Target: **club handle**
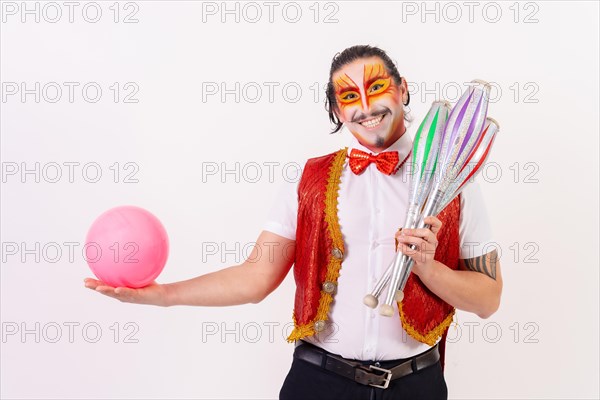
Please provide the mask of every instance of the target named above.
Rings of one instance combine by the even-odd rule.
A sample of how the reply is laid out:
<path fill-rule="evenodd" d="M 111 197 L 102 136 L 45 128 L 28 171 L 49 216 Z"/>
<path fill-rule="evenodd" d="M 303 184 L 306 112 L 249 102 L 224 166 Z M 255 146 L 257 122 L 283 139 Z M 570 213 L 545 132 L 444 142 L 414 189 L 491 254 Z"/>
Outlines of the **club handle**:
<path fill-rule="evenodd" d="M 366 295 L 363 300 L 364 304 L 371 308 L 376 308 L 378 304 L 378 298 L 381 294 L 386 285 L 388 284 L 392 273 L 393 261 L 392 261 L 373 289 L 370 294 Z"/>

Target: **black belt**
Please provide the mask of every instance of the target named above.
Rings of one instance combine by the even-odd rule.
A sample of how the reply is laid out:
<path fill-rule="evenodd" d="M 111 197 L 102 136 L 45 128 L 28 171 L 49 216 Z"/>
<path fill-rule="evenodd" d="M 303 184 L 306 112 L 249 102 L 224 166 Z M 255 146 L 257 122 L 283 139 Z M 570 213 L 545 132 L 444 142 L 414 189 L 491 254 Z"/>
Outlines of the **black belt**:
<path fill-rule="evenodd" d="M 438 362 L 440 356 L 437 343 L 435 346 L 423 353 L 408 359 L 388 369 L 381 367 L 381 363 L 377 362 L 374 364 L 365 364 L 358 361 L 346 359 L 326 351 L 307 342 L 301 341 L 301 344 L 295 348 L 294 357 L 301 359 L 319 367 L 350 379 L 361 384 L 386 389 L 389 385 L 390 381 L 403 377 L 432 365 Z"/>

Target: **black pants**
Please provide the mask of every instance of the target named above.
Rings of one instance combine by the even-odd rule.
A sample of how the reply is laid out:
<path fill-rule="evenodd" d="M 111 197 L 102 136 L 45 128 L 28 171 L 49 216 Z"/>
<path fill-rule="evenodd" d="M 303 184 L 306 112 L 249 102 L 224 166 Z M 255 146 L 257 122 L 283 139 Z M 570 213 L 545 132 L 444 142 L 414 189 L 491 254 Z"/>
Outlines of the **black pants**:
<path fill-rule="evenodd" d="M 384 389 L 363 385 L 309 363 L 294 356 L 291 368 L 279 393 L 279 400 L 393 400 L 408 399 L 413 400 L 424 399 L 428 400 L 447 399 L 448 395 L 446 384 L 439 361 L 433 365 L 401 378 L 391 381 L 389 387 Z M 388 369 L 406 360 L 380 361 L 381 367 Z"/>

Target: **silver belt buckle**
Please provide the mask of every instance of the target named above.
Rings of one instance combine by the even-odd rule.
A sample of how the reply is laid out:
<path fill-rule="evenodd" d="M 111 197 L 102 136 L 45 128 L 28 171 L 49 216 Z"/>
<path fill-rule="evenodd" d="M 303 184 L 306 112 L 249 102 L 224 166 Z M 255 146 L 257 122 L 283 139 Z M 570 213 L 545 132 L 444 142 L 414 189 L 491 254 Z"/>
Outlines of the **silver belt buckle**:
<path fill-rule="evenodd" d="M 369 384 L 371 386 L 384 389 L 388 388 L 390 382 L 392 377 L 392 373 L 391 370 L 378 367 L 374 365 L 369 365 L 369 370 L 374 370 L 387 373 L 384 379 L 385 381 L 383 385 Z"/>

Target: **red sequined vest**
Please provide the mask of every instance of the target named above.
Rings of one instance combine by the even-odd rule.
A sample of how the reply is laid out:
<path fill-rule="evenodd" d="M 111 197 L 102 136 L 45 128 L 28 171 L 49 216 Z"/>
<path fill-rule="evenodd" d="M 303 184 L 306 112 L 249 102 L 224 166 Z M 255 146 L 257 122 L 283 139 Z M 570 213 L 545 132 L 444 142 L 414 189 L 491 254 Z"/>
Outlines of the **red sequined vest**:
<path fill-rule="evenodd" d="M 347 149 L 343 149 L 320 157 L 309 159 L 306 164 L 298 188 L 298 207 L 294 272 L 296 287 L 295 301 L 293 315 L 294 329 L 287 340 L 291 342 L 314 334 L 325 329 L 329 308 L 333 298 L 345 252 L 345 248 L 337 215 L 337 200 L 341 175 L 347 154 Z M 405 296 L 398 306 L 403 327 L 409 335 L 419 341 L 433 346 L 441 335 L 440 350 L 442 354 L 442 366 L 447 329 L 452 321 L 455 309 L 431 292 L 415 274 L 411 274 L 404 290 Z M 439 242 L 434 258 L 452 269 L 458 269 L 459 251 L 459 226 L 460 200 L 457 196 L 438 216 L 443 225 L 437 236 Z M 365 307 L 362 303 L 356 307 Z"/>

